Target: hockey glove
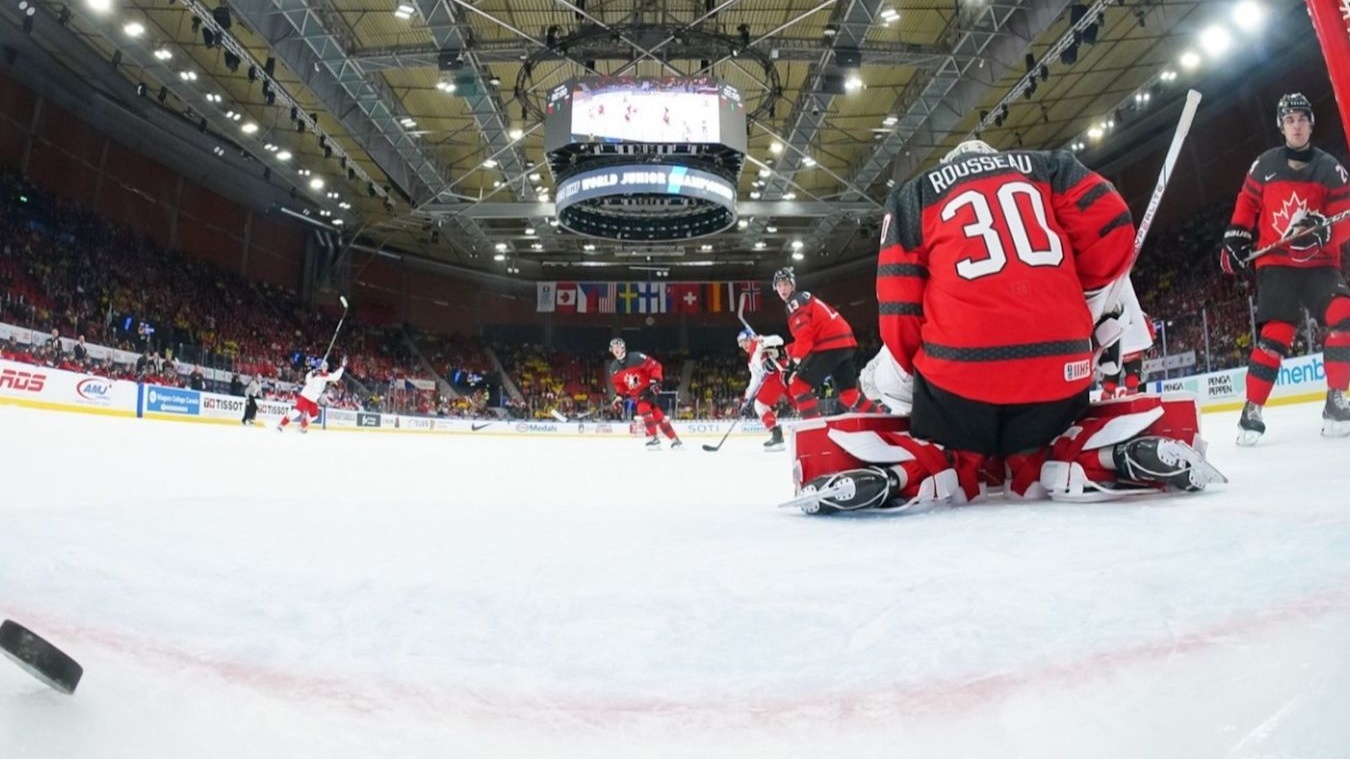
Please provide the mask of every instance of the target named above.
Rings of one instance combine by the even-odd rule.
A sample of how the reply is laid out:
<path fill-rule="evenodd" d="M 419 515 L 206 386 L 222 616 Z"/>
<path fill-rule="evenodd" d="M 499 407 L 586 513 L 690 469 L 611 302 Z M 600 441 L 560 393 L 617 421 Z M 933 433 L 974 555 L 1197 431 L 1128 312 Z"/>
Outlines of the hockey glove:
<path fill-rule="evenodd" d="M 1241 270 L 1245 270 L 1248 265 L 1247 258 L 1251 255 L 1253 248 L 1253 240 L 1251 230 L 1238 225 L 1232 225 L 1225 231 L 1220 259 L 1221 269 L 1226 274 L 1232 275 Z"/>
<path fill-rule="evenodd" d="M 753 398 L 752 399 L 745 402 L 740 409 L 740 415 L 744 418 L 751 419 L 756 417 Z"/>
<path fill-rule="evenodd" d="M 800 368 L 800 362 L 795 360 L 790 360 L 783 366 L 783 381 L 785 386 L 790 386 L 793 381 L 796 377 Z"/>
<path fill-rule="evenodd" d="M 1331 228 L 1330 223 L 1326 216 L 1316 211 L 1309 211 L 1290 228 L 1288 235 L 1290 241 L 1290 248 L 1297 250 L 1308 250 L 1329 244 L 1331 237 Z"/>

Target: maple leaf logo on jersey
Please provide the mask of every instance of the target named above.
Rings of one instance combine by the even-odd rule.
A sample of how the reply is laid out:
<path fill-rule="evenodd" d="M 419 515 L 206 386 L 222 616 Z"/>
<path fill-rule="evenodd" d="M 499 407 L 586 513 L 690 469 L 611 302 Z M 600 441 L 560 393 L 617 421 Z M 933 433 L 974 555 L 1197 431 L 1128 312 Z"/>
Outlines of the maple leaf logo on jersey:
<path fill-rule="evenodd" d="M 640 379 L 637 375 L 633 374 L 629 374 L 625 379 L 626 384 L 628 385 L 630 389 L 637 388 L 640 383 Z"/>
<path fill-rule="evenodd" d="M 1287 236 L 1291 227 L 1305 216 L 1308 211 L 1307 202 L 1299 197 L 1297 193 L 1291 193 L 1290 197 L 1283 202 L 1283 207 L 1272 214 L 1272 225 L 1282 238 Z"/>

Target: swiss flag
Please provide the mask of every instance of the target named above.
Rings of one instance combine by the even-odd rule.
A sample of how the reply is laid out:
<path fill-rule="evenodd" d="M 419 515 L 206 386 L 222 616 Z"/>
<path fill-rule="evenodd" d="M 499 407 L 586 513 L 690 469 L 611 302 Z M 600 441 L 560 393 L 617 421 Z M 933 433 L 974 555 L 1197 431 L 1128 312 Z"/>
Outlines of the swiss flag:
<path fill-rule="evenodd" d="M 667 288 L 671 312 L 702 312 L 702 283 L 668 283 Z"/>
<path fill-rule="evenodd" d="M 568 282 L 559 282 L 556 286 L 556 311 L 559 313 L 577 313 L 577 284 Z"/>

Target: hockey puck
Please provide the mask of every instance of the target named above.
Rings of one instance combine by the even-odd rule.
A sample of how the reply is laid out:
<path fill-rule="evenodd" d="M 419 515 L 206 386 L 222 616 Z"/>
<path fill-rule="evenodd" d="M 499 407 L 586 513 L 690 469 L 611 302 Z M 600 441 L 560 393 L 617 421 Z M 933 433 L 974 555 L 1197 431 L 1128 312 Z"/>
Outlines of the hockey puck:
<path fill-rule="evenodd" d="M 32 675 L 54 689 L 66 694 L 73 694 L 83 674 L 83 669 L 80 664 L 47 641 L 11 620 L 5 620 L 0 626 L 0 651 Z"/>

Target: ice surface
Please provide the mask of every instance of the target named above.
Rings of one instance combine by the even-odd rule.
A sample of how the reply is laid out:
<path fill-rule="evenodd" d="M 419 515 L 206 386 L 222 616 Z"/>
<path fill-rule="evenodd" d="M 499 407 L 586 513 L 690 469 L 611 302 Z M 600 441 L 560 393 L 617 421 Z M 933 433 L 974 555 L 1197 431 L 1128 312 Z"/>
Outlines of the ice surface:
<path fill-rule="evenodd" d="M 1350 440 L 1321 438 L 1318 405 L 1268 408 L 1269 434 L 1255 449 L 1234 447 L 1236 413 L 1205 417 L 1212 458 L 1233 482 L 1198 496 L 1078 506 L 994 503 L 914 515 L 813 518 L 773 507 L 791 494 L 787 454 L 764 454 L 758 438 L 733 438 L 719 451 L 647 452 L 640 441 L 290 432 L 101 418 L 0 407 L 0 610 L 80 659 L 87 673 L 75 697 L 62 696 L 0 660 L 0 757 L 171 759 L 305 757 L 1131 757 L 1345 757 L 1350 738 Z"/>

